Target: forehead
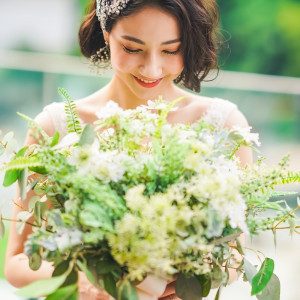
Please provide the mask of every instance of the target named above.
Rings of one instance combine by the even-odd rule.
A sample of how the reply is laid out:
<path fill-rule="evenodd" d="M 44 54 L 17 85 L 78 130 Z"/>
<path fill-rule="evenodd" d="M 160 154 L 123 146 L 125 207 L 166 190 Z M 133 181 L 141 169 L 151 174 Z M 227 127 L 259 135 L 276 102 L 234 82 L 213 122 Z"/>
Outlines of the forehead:
<path fill-rule="evenodd" d="M 177 20 L 173 15 L 167 12 L 162 9 L 154 7 L 146 7 L 141 10 L 126 17 L 121 18 L 115 25 L 112 30 L 112 33 L 120 36 L 125 35 L 130 35 L 135 37 L 145 42 L 155 42 L 160 43 L 164 42 L 168 40 L 176 39 L 180 38 L 180 32 Z"/>

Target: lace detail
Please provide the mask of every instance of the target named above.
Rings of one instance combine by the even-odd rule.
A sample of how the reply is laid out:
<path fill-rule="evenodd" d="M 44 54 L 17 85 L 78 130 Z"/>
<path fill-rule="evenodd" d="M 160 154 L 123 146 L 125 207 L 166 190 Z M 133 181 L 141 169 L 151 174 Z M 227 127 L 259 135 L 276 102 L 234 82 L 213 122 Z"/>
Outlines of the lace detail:
<path fill-rule="evenodd" d="M 224 126 L 230 114 L 233 110 L 237 108 L 237 106 L 229 101 L 218 98 L 213 98 L 211 103 L 209 107 L 202 117 L 202 120 L 218 129 L 222 129 Z"/>
<path fill-rule="evenodd" d="M 43 112 L 47 112 L 49 115 L 53 123 L 55 131 L 58 131 L 60 135 L 60 139 L 67 134 L 67 125 L 66 116 L 64 110 L 64 103 L 62 103 L 54 102 L 44 107 Z"/>

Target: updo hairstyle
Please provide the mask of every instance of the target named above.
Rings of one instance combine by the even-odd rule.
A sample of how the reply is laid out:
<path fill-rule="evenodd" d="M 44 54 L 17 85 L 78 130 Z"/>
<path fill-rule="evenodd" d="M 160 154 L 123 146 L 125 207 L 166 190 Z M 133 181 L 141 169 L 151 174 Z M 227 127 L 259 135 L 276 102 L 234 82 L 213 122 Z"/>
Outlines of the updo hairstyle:
<path fill-rule="evenodd" d="M 106 25 L 106 31 L 110 32 L 118 20 L 123 17 L 129 16 L 139 11 L 145 7 L 158 7 L 171 14 L 177 19 L 181 36 L 181 49 L 183 57 L 184 68 L 181 75 L 174 81 L 193 91 L 200 92 L 200 85 L 211 69 L 218 67 L 217 58 L 217 53 L 216 30 L 219 20 L 217 5 L 215 0 L 130 0 L 125 9 L 118 15 L 113 15 L 108 18 Z M 79 32 L 79 42 L 82 54 L 88 58 L 95 54 L 101 48 L 105 46 L 105 42 L 102 30 L 98 19 L 96 15 L 96 1 L 92 0 L 90 5 L 89 12 L 81 25 Z"/>

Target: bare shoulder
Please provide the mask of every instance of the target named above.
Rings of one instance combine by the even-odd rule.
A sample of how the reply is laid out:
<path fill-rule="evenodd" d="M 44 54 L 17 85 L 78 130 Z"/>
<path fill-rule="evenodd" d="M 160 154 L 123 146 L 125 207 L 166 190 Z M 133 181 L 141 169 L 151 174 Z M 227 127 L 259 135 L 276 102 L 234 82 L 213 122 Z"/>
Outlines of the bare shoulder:
<path fill-rule="evenodd" d="M 248 127 L 249 125 L 247 120 L 244 114 L 237 108 L 236 108 L 232 110 L 227 119 L 225 123 L 225 127 L 230 129 L 231 128 L 234 126 L 244 127 Z"/>

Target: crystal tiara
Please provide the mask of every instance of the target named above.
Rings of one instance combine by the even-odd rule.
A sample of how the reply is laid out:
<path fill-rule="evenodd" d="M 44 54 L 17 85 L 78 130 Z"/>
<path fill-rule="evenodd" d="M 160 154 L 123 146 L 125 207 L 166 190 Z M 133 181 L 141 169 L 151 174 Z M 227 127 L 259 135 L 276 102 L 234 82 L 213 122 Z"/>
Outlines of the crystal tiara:
<path fill-rule="evenodd" d="M 110 16 L 115 14 L 119 15 L 122 10 L 126 8 L 128 3 L 131 0 L 96 0 L 96 15 L 101 23 L 103 29 L 105 29 L 107 20 Z"/>

